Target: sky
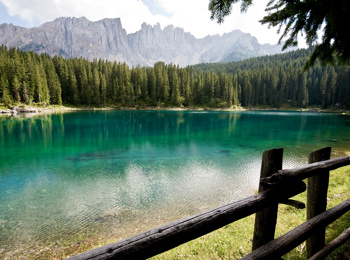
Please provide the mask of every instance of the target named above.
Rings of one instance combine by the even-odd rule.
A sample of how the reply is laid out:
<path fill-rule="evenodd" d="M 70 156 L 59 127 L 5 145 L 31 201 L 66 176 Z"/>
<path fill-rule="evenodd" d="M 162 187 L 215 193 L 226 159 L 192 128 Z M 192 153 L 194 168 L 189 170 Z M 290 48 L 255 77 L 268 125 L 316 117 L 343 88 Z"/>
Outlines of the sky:
<path fill-rule="evenodd" d="M 182 28 L 193 35 L 197 38 L 202 38 L 208 35 L 222 34 L 227 33 L 237 29 L 256 37 L 261 44 L 265 43 L 276 44 L 278 43 L 279 36 L 276 28 L 270 28 L 266 25 L 262 25 L 258 22 L 268 13 L 264 12 L 268 0 L 256 0 L 246 13 L 240 13 L 240 4 L 234 4 L 231 15 L 226 18 L 224 23 L 220 25 L 214 20 L 210 20 L 210 11 L 208 11 L 209 0 L 0 0 L 0 24 L 5 23 L 11 23 L 18 26 L 29 27 L 36 27 L 46 22 L 50 22 L 59 17 L 85 17 L 91 21 L 96 21 L 105 18 L 120 18 L 124 29 L 129 33 L 135 32 L 141 29 L 141 24 L 144 22 L 151 25 L 160 24 L 162 28 L 170 24 Z M 301 37 L 299 47 L 304 48 L 307 47 Z"/>

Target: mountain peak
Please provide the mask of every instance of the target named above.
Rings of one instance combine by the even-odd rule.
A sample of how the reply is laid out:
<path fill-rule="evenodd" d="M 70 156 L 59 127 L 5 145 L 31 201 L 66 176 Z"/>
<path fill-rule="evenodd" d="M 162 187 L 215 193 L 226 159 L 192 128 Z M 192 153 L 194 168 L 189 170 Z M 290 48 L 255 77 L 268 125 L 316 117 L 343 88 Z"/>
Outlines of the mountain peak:
<path fill-rule="evenodd" d="M 158 61 L 177 64 L 184 66 L 206 62 L 219 62 L 234 61 L 264 55 L 280 53 L 282 47 L 274 45 L 260 45 L 255 37 L 237 30 L 221 35 L 209 36 L 199 39 L 181 28 L 168 25 L 162 30 L 159 23 L 152 26 L 146 23 L 141 24 L 141 30 L 128 35 L 123 27 L 120 18 L 107 18 L 97 21 L 90 21 L 85 17 L 60 17 L 51 22 L 30 29 L 14 26 L 0 26 L 0 44 L 4 44 L 10 47 L 14 46 L 26 51 L 33 51 L 39 53 L 46 53 L 52 56 L 57 55 L 67 58 L 76 57 L 83 57 L 89 59 L 100 58 L 115 61 L 125 62 L 133 66 L 140 65 L 151 66 Z"/>
<path fill-rule="evenodd" d="M 74 17 L 60 17 L 55 19 L 54 21 L 48 22 L 46 23 L 63 23 L 61 22 L 65 23 L 69 22 L 76 23 L 86 23 L 91 22 L 85 17 L 83 16 L 78 18 Z"/>

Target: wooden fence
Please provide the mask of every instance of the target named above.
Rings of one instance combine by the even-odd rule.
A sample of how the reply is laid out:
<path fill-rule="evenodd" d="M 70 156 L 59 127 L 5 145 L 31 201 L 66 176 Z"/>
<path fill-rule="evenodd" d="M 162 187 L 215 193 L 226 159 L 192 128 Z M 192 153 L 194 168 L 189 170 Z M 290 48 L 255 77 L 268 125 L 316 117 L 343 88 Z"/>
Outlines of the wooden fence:
<path fill-rule="evenodd" d="M 346 242 L 350 237 L 350 227 L 337 238 L 325 246 L 325 227 L 350 210 L 350 198 L 326 211 L 329 175 L 330 171 L 350 164 L 350 156 L 329 159 L 331 148 L 327 147 L 309 154 L 309 164 L 298 168 L 282 170 L 283 148 L 265 151 L 263 155 L 260 180 L 259 193 L 244 199 L 202 213 L 178 220 L 118 242 L 112 243 L 69 258 L 73 260 L 102 259 L 145 259 L 166 251 L 252 214 L 256 213 L 253 241 L 253 251 L 241 259 L 278 259 L 306 240 L 307 255 L 311 260 L 323 259 L 332 251 Z M 306 184 L 301 180 L 308 179 L 307 204 L 307 221 L 294 229 L 274 240 L 276 222 L 278 210 L 278 203 L 288 204 L 300 208 L 306 208 L 303 203 L 288 199 L 306 190 Z"/>

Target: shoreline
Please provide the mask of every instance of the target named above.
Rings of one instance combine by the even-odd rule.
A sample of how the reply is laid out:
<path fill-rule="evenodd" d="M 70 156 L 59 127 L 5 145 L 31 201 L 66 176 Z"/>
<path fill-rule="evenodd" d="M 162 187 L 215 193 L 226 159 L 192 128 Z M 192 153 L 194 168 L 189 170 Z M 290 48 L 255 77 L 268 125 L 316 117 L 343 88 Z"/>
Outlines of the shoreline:
<path fill-rule="evenodd" d="M 70 238 L 60 237 L 58 241 L 48 242 L 48 244 L 41 244 L 36 242 L 32 245 L 27 247 L 19 247 L 13 251 L 13 255 L 4 255 L 10 258 L 18 259 L 24 256 L 29 258 L 46 259 L 50 258 L 53 259 L 60 259 L 66 257 L 70 255 L 79 253 L 81 249 L 81 251 L 85 251 L 91 249 L 91 248 L 100 246 L 102 244 L 106 244 L 111 243 L 116 241 L 116 236 L 119 240 L 119 233 L 120 233 L 118 225 L 119 221 L 118 222 L 115 220 L 115 216 L 124 216 L 128 213 L 133 211 L 124 211 L 124 213 L 119 215 L 113 211 L 104 211 L 97 217 L 92 218 L 94 222 L 97 226 L 104 225 L 108 227 L 108 229 L 113 230 L 111 233 L 103 234 L 96 234 L 94 233 L 96 229 L 89 229 L 93 235 L 87 238 L 82 235 L 80 237 L 80 232 L 76 237 Z M 75 115 L 75 111 L 79 111 L 87 110 L 87 115 L 93 115 L 92 111 L 94 108 L 85 108 L 78 109 L 72 108 L 63 107 L 60 113 L 58 109 L 51 108 L 43 109 L 43 113 L 47 112 L 48 113 L 58 113 L 58 117 L 62 116 L 64 112 L 71 112 L 71 115 Z M 35 117 L 32 119 L 26 119 L 24 116 L 21 121 L 31 120 L 35 121 L 36 120 L 40 121 L 40 119 L 44 118 L 44 126 L 48 127 L 45 123 L 45 118 L 48 118 L 51 122 L 51 114 L 46 116 L 41 116 L 37 113 L 29 113 L 29 116 L 32 115 Z M 131 227 L 135 227 L 140 228 L 141 224 L 146 224 L 151 223 L 142 218 L 142 221 L 136 224 L 131 224 Z M 150 221 L 155 221 L 158 227 L 158 220 L 157 215 L 162 217 L 165 215 L 156 213 L 155 217 L 150 217 Z M 16 117 L 9 117 L 8 124 L 12 129 L 15 129 L 10 121 L 17 121 Z M 211 255 L 203 251 L 199 251 L 202 258 L 207 258 Z M 191 255 L 191 249 L 184 253 L 182 252 L 174 253 L 176 255 Z M 166 110 L 181 111 L 189 111 L 184 108 L 170 108 Z M 118 232 L 114 231 L 114 228 L 110 229 L 110 223 L 117 223 L 117 228 Z M 153 111 L 154 115 L 158 114 L 164 114 L 162 108 L 158 108 L 160 112 L 154 112 Z M 168 255 L 173 253 L 171 252 L 165 254 L 164 258 L 172 258 Z M 176 214 L 170 212 L 170 210 L 165 211 L 172 216 Z M 96 108 L 94 110 L 107 110 L 104 108 Z M 216 238 L 218 240 L 223 240 L 224 236 Z M 103 112 L 97 112 L 96 115 L 103 115 Z M 83 230 L 81 234 L 86 234 L 88 231 Z M 241 230 L 243 234 L 246 229 L 243 228 L 238 230 Z M 250 241 L 249 238 L 244 238 L 244 241 Z M 209 244 L 215 244 L 215 241 L 214 241 Z M 5 122 L 7 122 L 7 118 L 5 116 Z M 45 241 L 50 241 L 47 237 Z M 190 247 L 195 247 L 192 243 Z M 136 234 L 140 233 L 134 230 Z M 0 256 L 2 254 L 0 247 Z M 130 237 L 128 234 L 125 238 Z M 169 114 L 177 114 L 176 112 Z M 52 142 L 53 146 L 56 142 Z M 141 215 L 149 215 L 144 213 Z M 238 251 L 239 253 L 239 248 L 234 252 Z M 225 114 L 232 114 L 230 113 L 222 113 Z M 66 128 L 65 127 L 66 131 L 70 128 Z M 137 111 L 135 107 L 133 110 Z M 133 213 L 129 215 L 136 215 Z M 116 107 L 111 109 L 117 109 Z M 250 109 L 251 112 L 254 109 Z M 178 113 L 182 115 L 182 112 Z M 234 228 L 237 230 L 239 228 Z M 126 112 L 127 115 L 129 112 Z M 194 111 L 193 109 L 190 111 Z M 130 112 L 132 114 L 134 112 Z M 147 228 L 145 231 L 149 229 Z M 5 250 L 3 253 L 5 254 Z M 215 114 L 215 112 L 212 113 Z M 159 258 L 162 259 L 162 257 Z"/>
<path fill-rule="evenodd" d="M 53 105 L 55 106 L 42 107 L 23 105 L 18 105 L 12 107 L 5 110 L 0 107 L 0 115 L 15 116 L 20 116 L 25 115 L 30 116 L 46 114 L 50 114 L 60 112 L 85 111 L 93 111 L 100 110 L 98 111 L 108 110 L 143 111 L 224 111 L 230 112 L 239 111 L 285 111 L 304 112 L 327 113 L 339 113 L 343 114 L 348 115 L 350 114 L 350 110 L 345 109 L 329 108 L 323 110 L 318 107 L 312 108 L 304 108 L 284 107 L 280 108 L 266 107 L 250 107 L 246 108 L 244 107 L 220 108 L 198 107 L 142 107 L 77 107 L 63 106 Z"/>

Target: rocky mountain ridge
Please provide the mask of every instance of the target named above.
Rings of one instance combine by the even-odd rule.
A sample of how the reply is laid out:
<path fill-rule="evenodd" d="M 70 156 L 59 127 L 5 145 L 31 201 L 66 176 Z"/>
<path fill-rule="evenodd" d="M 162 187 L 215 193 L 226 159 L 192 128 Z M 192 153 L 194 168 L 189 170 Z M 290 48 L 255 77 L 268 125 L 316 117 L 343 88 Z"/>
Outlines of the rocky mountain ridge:
<path fill-rule="evenodd" d="M 11 47 L 15 46 L 25 51 L 33 51 L 39 54 L 46 53 L 52 56 L 58 55 L 65 58 L 82 57 L 89 59 L 100 58 L 115 61 L 125 62 L 132 66 L 151 66 L 158 61 L 177 64 L 183 66 L 204 63 L 236 61 L 252 57 L 281 53 L 281 45 L 259 44 L 255 37 L 237 30 L 221 35 L 208 36 L 198 39 L 183 29 L 169 25 L 162 29 L 159 24 L 153 26 L 143 23 L 140 30 L 134 33 L 128 34 L 122 26 L 120 18 L 112 19 L 105 19 L 94 22 L 90 21 L 84 17 L 78 18 L 66 18 L 62 17 L 34 28 L 25 28 L 8 24 L 0 24 L 0 43 Z"/>

